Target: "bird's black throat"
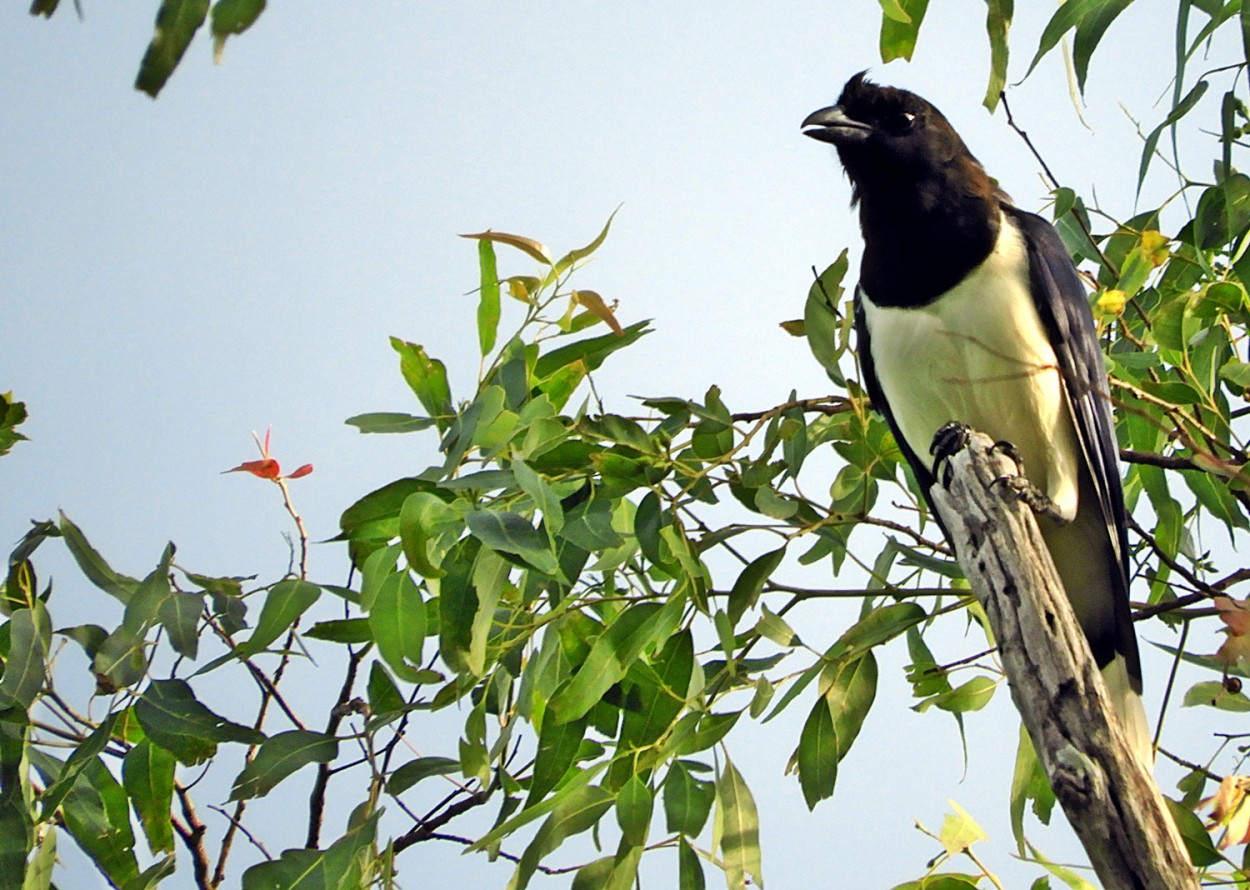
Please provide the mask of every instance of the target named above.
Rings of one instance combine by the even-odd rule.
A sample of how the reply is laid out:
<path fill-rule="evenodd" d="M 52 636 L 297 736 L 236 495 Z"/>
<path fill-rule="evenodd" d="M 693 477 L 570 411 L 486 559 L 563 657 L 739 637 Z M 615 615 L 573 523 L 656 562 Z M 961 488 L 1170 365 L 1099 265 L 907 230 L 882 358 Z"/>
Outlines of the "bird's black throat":
<path fill-rule="evenodd" d="M 877 187 L 860 184 L 857 190 L 865 248 L 860 273 L 861 286 L 877 306 L 912 307 L 927 305 L 954 286 L 988 257 L 995 245 L 1002 222 L 998 197 L 988 188 L 969 191 L 953 187 L 953 183 L 928 180 Z"/>

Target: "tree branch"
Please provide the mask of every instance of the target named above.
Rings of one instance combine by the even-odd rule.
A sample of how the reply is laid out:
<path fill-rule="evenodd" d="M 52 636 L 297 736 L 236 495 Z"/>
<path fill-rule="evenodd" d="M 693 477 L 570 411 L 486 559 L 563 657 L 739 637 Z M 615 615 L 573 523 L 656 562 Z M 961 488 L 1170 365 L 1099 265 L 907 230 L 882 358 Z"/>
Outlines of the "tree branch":
<path fill-rule="evenodd" d="M 990 438 L 977 433 L 968 448 L 951 458 L 951 486 L 934 485 L 930 492 L 954 543 L 961 565 L 988 614 L 1014 701 L 1058 799 L 1106 890 L 1195 890 L 1199 887 L 1178 831 L 1152 777 L 1131 750 L 1128 739 L 1112 711 L 1104 684 L 1063 589 L 1031 511 L 1019 501 L 1006 503 L 995 480 L 1016 471 L 1010 460 L 995 453 Z"/>

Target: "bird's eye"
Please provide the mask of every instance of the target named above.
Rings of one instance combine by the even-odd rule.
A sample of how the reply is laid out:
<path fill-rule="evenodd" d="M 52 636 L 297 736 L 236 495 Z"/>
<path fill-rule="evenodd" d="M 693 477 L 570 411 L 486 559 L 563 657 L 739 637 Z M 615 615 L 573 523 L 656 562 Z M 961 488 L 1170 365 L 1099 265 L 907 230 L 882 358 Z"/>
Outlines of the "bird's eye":
<path fill-rule="evenodd" d="M 908 112 L 900 112 L 891 116 L 886 123 L 887 130 L 894 134 L 901 134 L 909 132 L 915 125 L 917 121 L 917 117 L 914 113 Z"/>

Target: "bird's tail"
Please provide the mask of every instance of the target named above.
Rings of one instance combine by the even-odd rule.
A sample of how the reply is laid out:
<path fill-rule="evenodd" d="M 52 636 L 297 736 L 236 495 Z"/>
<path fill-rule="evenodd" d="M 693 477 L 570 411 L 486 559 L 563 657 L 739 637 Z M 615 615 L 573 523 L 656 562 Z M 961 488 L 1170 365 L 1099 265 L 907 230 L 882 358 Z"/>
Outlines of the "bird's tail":
<path fill-rule="evenodd" d="M 1154 761 L 1153 736 L 1140 694 L 1134 690 L 1123 656 L 1117 655 L 1101 671 L 1114 710 L 1134 752 L 1147 771 L 1152 773 Z"/>

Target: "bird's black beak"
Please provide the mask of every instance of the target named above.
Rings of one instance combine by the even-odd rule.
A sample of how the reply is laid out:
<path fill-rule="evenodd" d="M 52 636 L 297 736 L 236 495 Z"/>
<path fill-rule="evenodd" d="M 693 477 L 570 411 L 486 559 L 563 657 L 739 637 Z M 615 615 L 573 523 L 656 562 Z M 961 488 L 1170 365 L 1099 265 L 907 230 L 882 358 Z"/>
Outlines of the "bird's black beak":
<path fill-rule="evenodd" d="M 848 117 L 840 106 L 835 105 L 818 110 L 809 115 L 801 124 L 804 134 L 815 139 L 836 145 L 847 145 L 860 143 L 866 140 L 872 131 L 871 126 Z"/>

